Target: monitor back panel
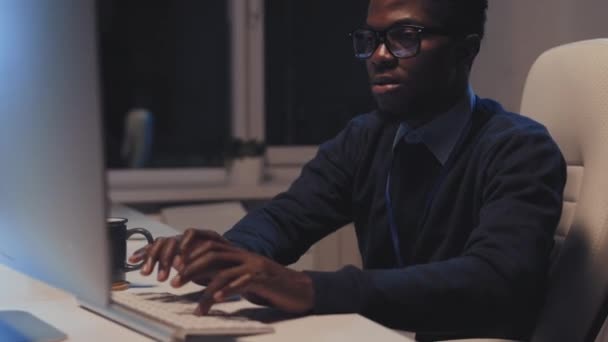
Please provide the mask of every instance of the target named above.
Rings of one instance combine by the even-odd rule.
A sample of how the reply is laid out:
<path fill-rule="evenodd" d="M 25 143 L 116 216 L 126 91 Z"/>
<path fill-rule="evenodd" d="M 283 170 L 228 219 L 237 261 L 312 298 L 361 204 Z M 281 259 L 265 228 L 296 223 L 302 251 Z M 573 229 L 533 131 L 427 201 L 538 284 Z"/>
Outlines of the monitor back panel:
<path fill-rule="evenodd" d="M 0 89 L 0 261 L 8 266 L 70 292 L 92 304 L 103 305 L 108 300 L 109 272 L 105 226 L 104 197 L 105 183 L 98 84 L 95 15 L 95 4 L 93 0 L 61 0 L 36 2 L 17 0 L 8 0 L 0 2 L 0 74 L 2 78 Z"/>

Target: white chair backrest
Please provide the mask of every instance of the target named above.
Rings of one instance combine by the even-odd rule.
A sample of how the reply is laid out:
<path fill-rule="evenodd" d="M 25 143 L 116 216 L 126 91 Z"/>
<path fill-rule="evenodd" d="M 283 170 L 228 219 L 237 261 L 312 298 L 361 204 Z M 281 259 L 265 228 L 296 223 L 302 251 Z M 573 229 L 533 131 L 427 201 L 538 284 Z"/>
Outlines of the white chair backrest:
<path fill-rule="evenodd" d="M 521 112 L 545 125 L 560 147 L 568 165 L 568 178 L 564 194 L 564 208 L 556 236 L 557 247 L 552 266 L 545 306 L 539 320 L 533 341 L 593 341 L 605 316 L 604 308 L 608 292 L 608 68 L 608 39 L 598 39 L 569 44 L 552 49 L 540 56 L 531 69 L 524 91 Z"/>

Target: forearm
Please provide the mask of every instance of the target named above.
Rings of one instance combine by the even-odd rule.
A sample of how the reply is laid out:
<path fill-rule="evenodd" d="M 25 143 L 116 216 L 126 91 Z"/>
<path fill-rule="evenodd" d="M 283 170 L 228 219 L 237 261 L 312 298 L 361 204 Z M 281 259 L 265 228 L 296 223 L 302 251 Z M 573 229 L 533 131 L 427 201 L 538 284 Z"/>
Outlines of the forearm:
<path fill-rule="evenodd" d="M 288 192 L 280 195 L 264 207 L 252 212 L 235 225 L 225 236 L 231 242 L 245 249 L 270 258 L 285 265 L 295 262 L 303 254 L 316 242 L 336 229 L 346 224 L 349 220 L 349 216 L 345 214 L 346 210 L 335 208 L 330 204 L 331 200 L 324 200 L 318 191 L 312 197 L 310 194 L 306 195 L 313 198 L 305 202 L 298 201 L 297 198 L 305 197 L 293 193 L 301 190 L 293 188 L 302 188 L 302 185 L 295 185 Z M 336 198 L 333 202 L 339 203 L 344 201 Z M 311 185 L 305 188 L 310 189 Z"/>
<path fill-rule="evenodd" d="M 353 175 L 357 168 L 362 133 L 357 120 L 353 120 L 337 137 L 320 146 L 319 150 L 315 158 L 305 165 L 301 174 L 286 192 L 279 195 L 263 207 L 249 214 L 231 230 L 224 235 L 235 244 L 251 251 L 268 257 L 283 264 L 293 263 L 315 242 L 351 221 Z"/>
<path fill-rule="evenodd" d="M 290 255 L 296 256 L 306 251 L 306 245 L 301 241 L 290 239 L 289 236 L 297 235 L 296 226 L 283 225 L 274 217 L 270 214 L 268 208 L 261 208 L 249 214 L 240 221 L 229 231 L 223 236 L 232 243 L 240 247 L 260 255 L 262 255 L 283 264 L 287 264 L 292 262 Z M 276 206 L 276 203 L 271 205 Z"/>
<path fill-rule="evenodd" d="M 411 331 L 432 333 L 439 335 L 466 336 L 468 332 L 479 333 L 479 327 L 487 326 L 488 331 L 496 331 L 495 325 L 497 321 L 504 327 L 504 320 L 518 320 L 514 312 L 519 311 L 519 316 L 523 321 L 535 313 L 525 309 L 536 306 L 531 301 L 538 300 L 538 289 L 533 285 L 542 285 L 538 278 L 525 281 L 532 286 L 523 292 L 516 292 L 509 284 L 494 268 L 484 260 L 471 256 L 458 258 L 438 263 L 414 266 L 403 269 L 375 270 L 363 271 L 353 267 L 348 267 L 336 272 L 307 272 L 313 280 L 315 295 L 314 312 L 319 314 L 332 313 L 359 313 L 388 326 Z M 515 334 L 513 329 L 505 329 L 505 335 L 496 337 L 521 337 L 507 334 Z M 514 327 L 521 326 L 520 322 L 511 321 Z"/>

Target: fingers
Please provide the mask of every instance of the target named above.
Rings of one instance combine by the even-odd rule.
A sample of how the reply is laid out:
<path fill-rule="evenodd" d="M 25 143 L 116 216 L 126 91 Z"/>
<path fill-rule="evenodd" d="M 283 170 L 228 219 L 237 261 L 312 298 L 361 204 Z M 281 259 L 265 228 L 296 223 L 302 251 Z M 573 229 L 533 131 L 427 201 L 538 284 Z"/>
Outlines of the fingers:
<path fill-rule="evenodd" d="M 180 272 L 182 272 L 185 264 L 189 264 L 204 255 L 212 251 L 217 252 L 233 252 L 237 253 L 242 252 L 242 250 L 222 242 L 212 241 L 205 241 L 204 243 L 197 246 L 197 247 L 180 257 L 180 267 L 174 267 Z M 218 261 L 218 262 L 201 271 L 188 280 L 200 285 L 207 286 L 212 279 L 217 273 L 220 270 L 233 265 L 229 263 Z M 175 286 L 181 286 L 180 284 Z"/>
<path fill-rule="evenodd" d="M 216 232 L 191 228 L 182 235 L 166 238 L 157 238 L 154 243 L 139 249 L 129 257 L 129 262 L 134 263 L 145 261 L 141 270 L 141 275 L 150 275 L 158 262 L 158 269 L 157 280 L 164 281 L 168 279 L 172 267 L 178 270 L 182 270 L 187 261 L 184 255 L 190 255 L 190 250 L 195 249 L 196 253 L 192 255 L 197 258 L 211 250 L 221 248 L 217 246 L 230 246 L 229 242 Z M 203 249 L 200 248 L 207 242 L 212 243 Z"/>
<path fill-rule="evenodd" d="M 129 262 L 134 264 L 144 260 L 147 254 L 147 250 L 149 249 L 150 245 L 147 245 L 137 250 L 130 256 L 128 260 Z"/>
<path fill-rule="evenodd" d="M 215 252 L 224 251 L 224 252 L 231 251 L 237 251 L 237 248 L 226 244 L 221 242 L 213 241 L 205 241 L 205 242 L 194 247 L 187 251 L 183 252 L 183 261 L 186 265 L 191 262 L 212 251 L 217 251 Z"/>
<path fill-rule="evenodd" d="M 170 271 L 172 264 L 174 264 L 177 253 L 178 243 L 176 239 L 168 239 L 164 244 L 163 248 L 160 252 L 160 256 L 158 262 L 159 265 L 158 268 L 157 280 L 162 282 L 166 280 L 169 276 Z"/>
<path fill-rule="evenodd" d="M 222 251 L 226 252 L 233 248 L 223 243 L 219 243 L 214 241 L 206 241 L 201 245 L 200 245 L 193 250 L 181 256 L 175 268 L 181 273 L 182 273 L 186 265 L 206 254 L 212 251 L 216 251 L 217 252 Z M 188 280 L 192 281 L 200 285 L 207 286 L 218 270 L 222 268 L 221 263 L 217 263 L 204 270 L 200 270 L 196 275 Z M 179 287 L 180 285 L 175 285 Z"/>
<path fill-rule="evenodd" d="M 203 277 L 214 278 L 219 269 L 227 268 L 244 262 L 243 257 L 241 253 L 230 251 L 210 251 L 185 264 L 183 268 L 171 281 L 171 285 L 174 287 L 180 287 L 192 280 Z"/>
<path fill-rule="evenodd" d="M 159 259 L 164 258 L 161 262 L 168 262 L 164 259 L 170 259 L 167 264 L 171 265 L 173 262 L 173 258 L 178 249 L 170 247 L 175 243 L 170 242 L 176 238 L 161 238 L 156 239 L 154 243 L 148 247 L 146 260 L 141 270 L 141 274 L 146 275 L 150 275 L 154 269 L 155 266 Z M 170 249 L 171 255 L 165 250 L 168 246 Z"/>
<path fill-rule="evenodd" d="M 205 241 L 214 241 L 225 244 L 230 244 L 228 241 L 215 231 L 204 230 L 189 228 L 184 233 L 180 242 L 179 247 L 181 251 L 187 251 L 191 248 L 195 246 L 198 242 Z"/>
<path fill-rule="evenodd" d="M 182 270 L 184 266 L 183 257 L 179 254 L 174 257 L 172 267 L 176 269 L 177 271 L 181 271 Z"/>
<path fill-rule="evenodd" d="M 247 290 L 252 283 L 253 275 L 250 273 L 245 273 L 238 278 L 230 282 L 227 286 L 215 292 L 212 296 L 216 302 L 220 302 L 225 300 L 230 297 L 241 294 Z"/>
<path fill-rule="evenodd" d="M 197 308 L 194 314 L 201 315 L 206 315 L 209 311 L 212 305 L 222 301 L 226 298 L 225 293 L 229 292 L 232 294 L 236 294 L 245 289 L 249 282 L 252 276 L 247 272 L 247 268 L 243 266 L 238 266 L 218 273 L 214 279 L 209 284 L 205 290 Z"/>

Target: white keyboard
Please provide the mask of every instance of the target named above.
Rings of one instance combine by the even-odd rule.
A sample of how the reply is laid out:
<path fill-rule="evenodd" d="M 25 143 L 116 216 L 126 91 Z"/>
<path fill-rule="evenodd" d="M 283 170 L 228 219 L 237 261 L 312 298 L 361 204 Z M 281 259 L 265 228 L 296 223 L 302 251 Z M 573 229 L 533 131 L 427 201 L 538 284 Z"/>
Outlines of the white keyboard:
<path fill-rule="evenodd" d="M 111 293 L 113 301 L 132 310 L 140 313 L 147 317 L 171 326 L 181 331 L 180 335 L 186 336 L 205 335 L 244 335 L 274 332 L 272 326 L 241 316 L 233 315 L 212 309 L 208 315 L 202 316 L 197 316 L 193 314 L 197 304 L 196 298 L 191 295 L 184 295 L 180 296 L 169 293 L 148 292 L 142 293 L 133 293 L 123 291 Z"/>

